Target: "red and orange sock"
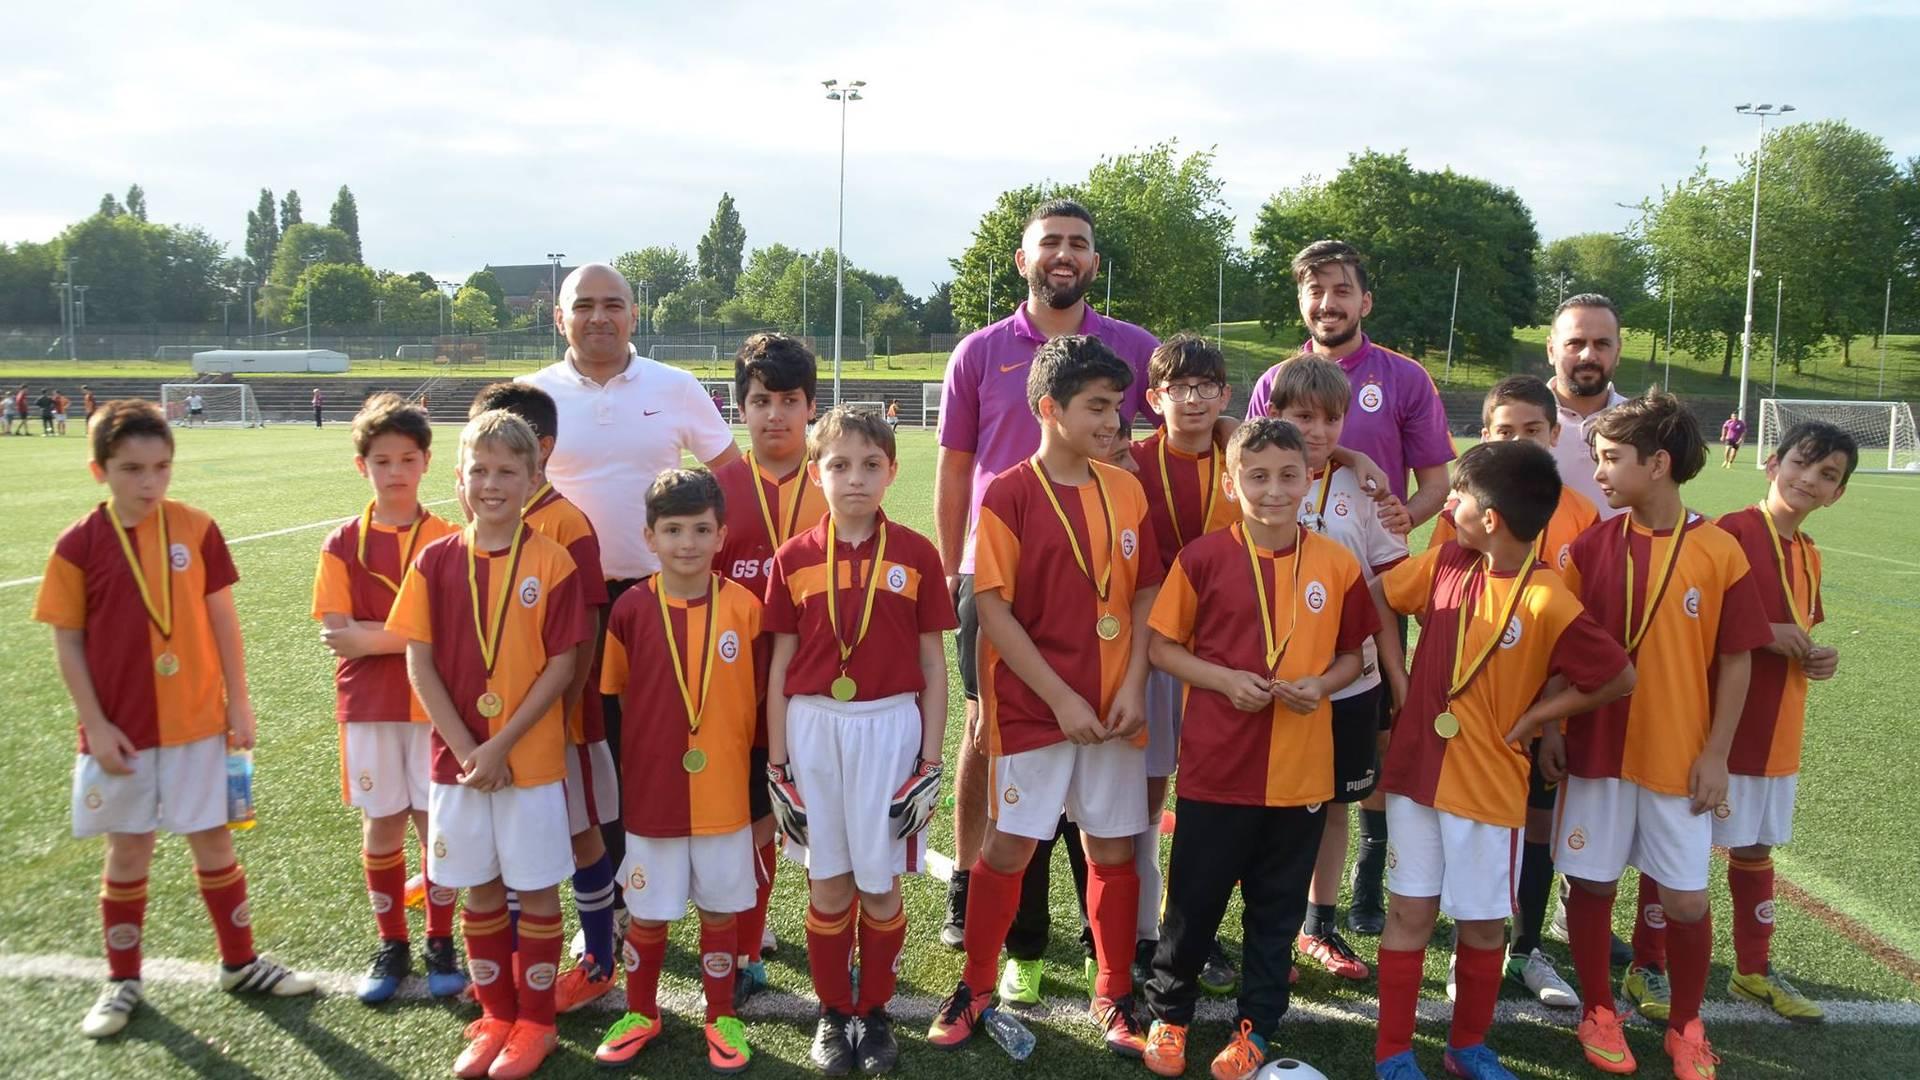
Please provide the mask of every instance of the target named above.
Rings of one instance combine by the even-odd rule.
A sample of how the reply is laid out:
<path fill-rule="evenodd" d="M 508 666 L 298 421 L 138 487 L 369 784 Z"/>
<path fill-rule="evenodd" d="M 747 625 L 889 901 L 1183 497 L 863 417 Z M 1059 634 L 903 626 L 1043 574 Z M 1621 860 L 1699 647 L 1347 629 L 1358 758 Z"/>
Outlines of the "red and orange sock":
<path fill-rule="evenodd" d="M 555 1000 L 554 983 L 562 950 L 562 914 L 538 915 L 524 911 L 519 919 L 515 969 L 515 979 L 519 1021 L 551 1026 L 555 1023 Z"/>
<path fill-rule="evenodd" d="M 1375 1062 L 1381 1062 L 1411 1049 L 1416 1019 L 1416 1010 L 1425 950 L 1395 950 L 1382 947 L 1378 953 L 1378 980 L 1379 1016 L 1376 1033 Z"/>
<path fill-rule="evenodd" d="M 1599 1008 L 1615 1009 L 1610 964 L 1612 920 L 1615 894 L 1597 895 L 1575 885 L 1570 890 L 1565 901 L 1568 921 L 1569 941 L 1585 1015 Z"/>
<path fill-rule="evenodd" d="M 1504 948 L 1485 949 L 1475 948 L 1462 941 L 1456 944 L 1455 982 L 1456 994 L 1448 1045 L 1455 1049 L 1464 1049 L 1483 1043 L 1493 1018 L 1503 976 Z"/>
<path fill-rule="evenodd" d="M 1683 1030 L 1687 1022 L 1698 1018 L 1706 987 L 1712 943 L 1712 925 L 1710 911 L 1697 922 L 1685 923 L 1674 920 L 1669 925 L 1671 964 L 1669 971 L 1670 987 L 1670 1009 L 1668 1025 L 1671 1030 Z"/>
<path fill-rule="evenodd" d="M 255 957 L 251 927 L 251 915 L 244 872 L 237 862 L 224 869 L 209 872 L 196 869 L 196 876 L 201 894 L 213 924 L 222 963 L 230 969 L 250 963 Z"/>
<path fill-rule="evenodd" d="M 379 936 L 383 941 L 408 941 L 409 935 L 404 899 L 407 871 L 403 847 L 387 854 L 377 854 L 364 850 L 362 854 L 364 874 L 370 903 L 374 915 Z"/>
<path fill-rule="evenodd" d="M 891 918 L 875 920 L 862 909 L 858 921 L 858 929 L 861 978 L 859 998 L 855 1006 L 855 1015 L 864 1016 L 879 1008 L 884 1008 L 894 995 L 897 982 L 897 963 L 906 938 L 907 920 L 903 905 Z"/>
<path fill-rule="evenodd" d="M 1135 952 L 1140 880 L 1133 861 L 1110 865 L 1096 863 L 1088 860 L 1087 908 L 1095 946 L 1097 969 L 1095 993 L 1098 997 L 1112 1002 L 1132 993 L 1131 966 Z"/>
<path fill-rule="evenodd" d="M 1736 955 L 1736 969 L 1739 974 L 1762 975 L 1770 968 L 1770 944 L 1774 929 L 1775 876 L 1772 859 L 1748 860 L 1734 858 L 1729 861 L 1727 876 L 1734 918 L 1732 937 Z"/>
<path fill-rule="evenodd" d="M 137 979 L 141 977 L 143 927 L 148 894 L 148 879 L 143 877 L 136 880 L 116 881 L 103 876 L 100 900 L 103 931 L 110 980 Z"/>
<path fill-rule="evenodd" d="M 963 981 L 976 996 L 990 995 L 995 987 L 1000 955 L 1018 908 L 1024 869 L 1003 874 L 990 867 L 983 858 L 977 859 L 970 872 L 964 937 L 965 959 Z"/>
<path fill-rule="evenodd" d="M 630 949 L 633 962 L 627 969 L 626 986 L 627 1010 L 658 1021 L 661 1015 L 657 999 L 658 984 L 667 948 L 667 927 L 663 925 L 644 925 L 634 921 L 629 927 L 626 944 Z"/>
<path fill-rule="evenodd" d="M 750 962 L 758 962 L 762 959 L 761 944 L 768 915 L 768 908 L 778 862 L 776 845 L 771 840 L 755 852 L 756 896 L 753 909 L 736 915 L 738 956 L 743 956 Z"/>
<path fill-rule="evenodd" d="M 721 1017 L 734 1015 L 735 956 L 738 945 L 738 917 L 730 916 L 723 919 L 711 921 L 702 918 L 700 928 L 700 953 L 702 986 L 706 1009 L 706 1020 L 709 1024 Z"/>
<path fill-rule="evenodd" d="M 427 873 L 428 859 L 427 849 L 423 840 L 420 862 L 425 899 L 425 929 L 427 938 L 451 937 L 454 931 L 455 906 L 458 896 L 458 890 L 435 884 Z"/>
<path fill-rule="evenodd" d="M 463 912 L 463 926 L 471 985 L 486 1017 L 512 1021 L 518 1017 L 518 999 L 513 977 L 514 951 L 507 913 L 502 909 L 480 914 L 470 909 Z"/>
<path fill-rule="evenodd" d="M 847 1015 L 852 1015 L 854 1005 L 850 971 L 855 941 L 856 904 L 838 913 L 824 913 L 810 903 L 806 919 L 808 965 L 818 1000 L 823 1008 Z"/>
<path fill-rule="evenodd" d="M 1640 875 L 1637 899 L 1637 910 L 1632 939 L 1635 966 L 1664 971 L 1667 965 L 1667 947 L 1666 932 L 1668 924 L 1658 882 L 1643 871 Z"/>

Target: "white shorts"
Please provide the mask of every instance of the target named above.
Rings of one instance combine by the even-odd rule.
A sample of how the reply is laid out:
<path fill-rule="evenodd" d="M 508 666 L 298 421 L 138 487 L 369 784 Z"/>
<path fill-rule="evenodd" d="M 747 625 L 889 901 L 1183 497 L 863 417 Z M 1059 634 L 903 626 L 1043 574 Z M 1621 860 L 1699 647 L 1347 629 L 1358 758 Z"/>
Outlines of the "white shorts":
<path fill-rule="evenodd" d="M 808 840 L 805 859 L 810 879 L 824 879 L 852 873 L 857 889 L 874 894 L 889 892 L 898 876 L 925 869 L 926 829 L 907 839 L 896 839 L 889 813 L 892 796 L 912 772 L 922 741 L 922 721 L 915 694 L 901 694 L 874 701 L 843 702 L 809 694 L 790 699 L 787 717 L 787 745 L 795 784 L 806 808 Z"/>
<path fill-rule="evenodd" d="M 1668 887 L 1686 892 L 1707 888 L 1712 832 L 1710 815 L 1692 813 L 1688 796 L 1657 793 L 1619 778 L 1592 779 L 1569 776 L 1561 782 L 1554 824 L 1555 868 L 1568 877 L 1597 882 L 1617 881 L 1629 864 Z"/>
<path fill-rule="evenodd" d="M 533 787 L 509 787 L 493 792 L 480 792 L 458 784 L 431 783 L 429 802 L 429 879 L 448 888 L 472 888 L 499 879 L 511 890 L 530 891 L 554 886 L 573 875 L 574 862 L 567 832 L 565 797 L 562 783 L 557 781 Z"/>
<path fill-rule="evenodd" d="M 1150 669 L 1146 692 L 1148 743 L 1146 750 L 1146 776 L 1156 779 L 1169 777 L 1176 771 L 1183 707 L 1184 686 L 1176 677 L 1156 669 Z"/>
<path fill-rule="evenodd" d="M 626 849 L 619 872 L 628 912 L 635 919 L 669 923 L 683 917 L 690 901 L 699 910 L 715 913 L 736 913 L 753 909 L 757 897 L 756 858 L 750 825 L 727 834 L 664 838 L 626 835 Z"/>
<path fill-rule="evenodd" d="M 1087 834 L 1099 838 L 1133 837 L 1147 829 L 1145 750 L 1125 740 L 1083 746 L 1064 741 L 1048 746 L 992 758 L 990 775 L 991 815 L 999 832 L 1044 841 L 1054 837 L 1062 810 Z"/>
<path fill-rule="evenodd" d="M 90 754 L 77 754 L 72 783 L 72 828 L 75 838 L 112 833 L 145 834 L 159 830 L 185 835 L 227 824 L 225 735 L 213 735 L 182 745 L 141 750 L 132 755 L 130 775 L 109 775 Z"/>
<path fill-rule="evenodd" d="M 565 788 L 570 835 L 578 835 L 592 828 L 620 820 L 620 800 L 614 762 L 608 742 L 602 740 L 582 745 L 569 744 L 565 751 L 567 770 Z"/>
<path fill-rule="evenodd" d="M 1514 914 L 1523 830 L 1479 822 L 1429 807 L 1397 794 L 1386 795 L 1388 829 L 1387 886 L 1391 893 L 1413 898 L 1438 897 L 1441 912 L 1455 920 L 1505 920 Z"/>
<path fill-rule="evenodd" d="M 1727 798 L 1711 814 L 1712 845 L 1733 849 L 1757 845 L 1778 846 L 1790 842 L 1797 787 L 1797 774 L 1771 777 L 1730 775 Z"/>
<path fill-rule="evenodd" d="M 411 810 L 426 811 L 429 801 L 431 738 L 429 723 L 370 722 L 341 724 L 342 773 L 348 804 L 362 810 L 368 817 L 383 818 Z"/>

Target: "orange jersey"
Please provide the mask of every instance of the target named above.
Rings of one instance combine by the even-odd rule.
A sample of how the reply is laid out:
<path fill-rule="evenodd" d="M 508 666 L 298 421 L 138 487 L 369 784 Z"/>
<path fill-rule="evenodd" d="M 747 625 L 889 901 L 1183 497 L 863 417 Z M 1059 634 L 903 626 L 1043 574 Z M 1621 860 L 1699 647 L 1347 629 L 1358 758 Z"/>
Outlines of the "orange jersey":
<path fill-rule="evenodd" d="M 869 581 L 873 581 L 874 602 L 866 633 L 849 657 L 845 673 L 856 682 L 855 700 L 870 701 L 926 689 L 919 661 L 920 636 L 958 628 L 957 618 L 937 550 L 925 537 L 880 515 L 875 534 L 856 546 L 836 540 L 836 603 L 839 640 L 853 644 L 858 634 Z M 763 627 L 771 634 L 797 634 L 797 646 L 782 683 L 787 696 L 826 695 L 841 672 L 840 655 L 828 609 L 827 524 L 821 523 L 786 542 L 775 556 Z M 887 544 L 884 557 L 876 568 L 876 541 L 884 528 Z"/>
<path fill-rule="evenodd" d="M 1191 455 L 1169 444 L 1164 427 L 1147 438 L 1134 442 L 1129 450 L 1138 469 L 1137 478 L 1145 492 L 1164 574 L 1184 544 L 1240 520 L 1237 505 L 1222 493 L 1220 481 L 1225 469 L 1225 453 L 1211 446 L 1201 455 Z M 1163 446 L 1166 469 L 1162 469 Z"/>
<path fill-rule="evenodd" d="M 658 574 L 623 593 L 611 612 L 601 690 L 621 696 L 623 723 L 620 769 L 624 827 L 636 836 L 659 837 L 727 834 L 749 825 L 748 785 L 765 781 L 748 773 L 759 695 L 754 641 L 761 633 L 761 604 L 747 588 L 716 576 L 715 601 L 667 598 L 667 619 L 662 619 Z M 673 659 L 676 651 L 700 723 L 693 727 Z M 714 658 L 710 676 L 706 668 L 709 654 Z"/>
<path fill-rule="evenodd" d="M 1534 545 L 1535 556 L 1552 568 L 1560 571 L 1565 567 L 1573 541 L 1598 519 L 1598 512 L 1590 500 L 1570 486 L 1563 484 L 1558 504 L 1546 527 L 1536 539 Z M 1447 506 L 1435 519 L 1435 527 L 1430 535 L 1428 549 L 1436 548 L 1454 540 L 1458 532 L 1452 518 L 1454 503 L 1450 499 Z"/>
<path fill-rule="evenodd" d="M 1163 573 L 1144 491 L 1132 474 L 1103 462 L 1088 463 L 1100 481 L 1071 486 L 1040 478 L 1032 458 L 994 477 L 983 496 L 976 533 L 975 593 L 999 592 L 1050 667 L 1103 718 L 1108 714 L 1126 672 L 1134 631 L 1129 609 L 1137 591 L 1159 586 Z M 977 668 L 991 755 L 1005 755 L 1051 745 L 1065 739 L 1050 708 L 1003 663 L 989 636 L 981 635 Z M 1118 635 L 1102 641 L 1095 629 L 1104 614 L 1118 619 Z M 1107 599 L 1101 600 L 1092 579 L 1108 578 Z M 1100 494 L 1103 486 L 1111 512 L 1111 524 Z M 1075 542 L 1086 569 L 1074 555 Z"/>
<path fill-rule="evenodd" d="M 50 556 L 32 613 L 34 619 L 60 629 L 83 631 L 90 678 L 105 717 L 131 740 L 136 750 L 185 744 L 226 731 L 224 672 L 213 635 L 206 597 L 231 587 L 239 578 L 220 530 L 207 513 L 173 500 L 163 500 L 160 509 L 123 533 L 135 553 L 152 602 L 159 610 L 168 591 L 172 598 L 171 636 L 164 636 L 149 614 L 105 503 L 61 533 Z M 173 674 L 161 674 L 162 658 L 171 655 L 178 664 Z M 165 518 L 167 545 L 162 551 L 160 516 Z M 80 753 L 89 752 L 83 732 L 79 740 Z"/>
<path fill-rule="evenodd" d="M 1800 661 L 1757 647 L 1752 652 L 1752 672 L 1745 706 L 1729 756 L 1729 769 L 1734 775 L 1789 776 L 1800 770 L 1808 681 Z M 1781 539 L 1781 551 L 1777 553 L 1762 511 L 1753 506 L 1721 516 L 1716 523 L 1739 542 L 1751 565 L 1766 618 L 1772 623 L 1791 623 L 1797 610 L 1809 629 L 1825 620 L 1820 590 L 1823 568 L 1819 551 L 1805 531 Z M 1790 587 L 1793 611 L 1787 606 Z"/>
<path fill-rule="evenodd" d="M 775 478 L 744 455 L 714 472 L 725 498 L 727 534 L 714 559 L 714 570 L 766 600 L 775 553 L 785 542 L 821 523 L 828 511 L 822 490 L 809 479 L 804 465 L 786 479 Z"/>
<path fill-rule="evenodd" d="M 1638 675 L 1635 693 L 1567 723 L 1568 770 L 1582 778 L 1621 778 L 1663 794 L 1687 795 L 1691 765 L 1704 748 L 1712 721 L 1710 673 L 1717 656 L 1750 651 L 1771 642 L 1771 631 L 1749 563 L 1737 539 L 1699 515 L 1685 511 L 1684 538 L 1663 595 L 1655 598 L 1653 619 L 1633 655 Z M 1592 615 L 1616 642 L 1626 643 L 1627 559 L 1632 559 L 1633 617 L 1638 625 L 1648 609 L 1648 584 L 1667 560 L 1676 531 L 1654 533 L 1631 522 L 1631 514 L 1595 525 L 1574 542 L 1563 575 Z"/>
<path fill-rule="evenodd" d="M 1181 795 L 1210 802 L 1260 806 L 1299 806 L 1329 801 L 1333 795 L 1332 706 L 1324 697 L 1315 712 L 1301 716 L 1277 701 L 1262 713 L 1240 712 L 1224 694 L 1188 685 L 1185 689 L 1180 739 Z M 1379 621 L 1358 559 L 1337 542 L 1305 530 L 1302 544 L 1282 552 L 1254 548 L 1271 616 L 1274 647 L 1286 641 L 1274 678 L 1293 680 L 1323 674 L 1340 652 L 1359 652 L 1364 641 L 1379 630 Z M 1251 629 L 1263 618 L 1241 526 L 1234 525 L 1192 541 L 1180 551 L 1153 606 L 1150 627 L 1161 636 L 1181 644 L 1203 661 L 1234 669 L 1267 675 L 1266 634 Z"/>
<path fill-rule="evenodd" d="M 598 537 L 591 523 L 580 509 L 549 485 L 544 485 L 525 509 L 523 519 L 528 527 L 564 546 L 574 561 L 591 628 L 598 636 L 597 612 L 608 605 L 609 597 L 601 565 Z M 596 642 L 585 692 L 579 708 L 567 718 L 568 738 L 576 745 L 602 741 L 606 738 L 602 703 L 597 692 L 601 650 Z"/>
<path fill-rule="evenodd" d="M 1413 661 L 1406 702 L 1397 717 L 1382 775 L 1382 789 L 1457 816 L 1502 827 L 1523 827 L 1527 810 L 1529 758 L 1525 750 L 1506 742 L 1506 734 L 1537 698 L 1550 676 L 1560 675 L 1580 690 L 1596 690 L 1628 667 L 1627 654 L 1586 612 L 1568 584 L 1537 561 L 1517 602 L 1513 597 L 1519 574 L 1487 572 L 1483 555 L 1449 543 L 1405 561 L 1380 577 L 1385 598 L 1396 612 L 1425 617 Z M 1459 695 L 1450 697 L 1457 655 L 1463 675 L 1496 634 L 1500 641 Z M 1458 719 L 1458 734 L 1445 739 L 1433 724 L 1443 710 Z M 1466 608 L 1464 649 L 1460 647 L 1460 614 Z M 1497 624 L 1511 601 L 1514 605 L 1504 627 Z"/>
<path fill-rule="evenodd" d="M 461 529 L 424 548 L 407 571 L 387 622 L 387 630 L 433 647 L 434 668 L 474 741 L 484 742 L 507 725 L 550 659 L 571 650 L 589 635 L 579 576 L 571 558 L 560 545 L 528 528 L 515 559 L 508 549 L 475 552 L 472 585 L 468 579 L 471 533 Z M 515 786 L 532 787 L 564 779 L 566 730 L 559 696 L 515 745 L 508 758 Z M 493 669 L 488 673 L 472 598 L 478 592 L 481 616 L 490 630 L 502 589 L 510 590 L 499 632 Z M 432 741 L 431 779 L 438 784 L 456 783 L 463 768 L 435 730 Z M 485 717 L 478 710 L 483 694 L 497 694 L 502 706 L 495 717 Z"/>
<path fill-rule="evenodd" d="M 314 581 L 311 614 L 317 621 L 330 614 L 341 614 L 355 620 L 385 624 L 412 555 L 439 539 L 459 528 L 421 508 L 417 531 L 373 522 L 365 537 L 362 562 L 362 518 L 356 517 L 336 528 L 323 543 Z M 336 718 L 338 722 L 427 722 L 427 715 L 410 688 L 403 652 L 336 660 Z"/>

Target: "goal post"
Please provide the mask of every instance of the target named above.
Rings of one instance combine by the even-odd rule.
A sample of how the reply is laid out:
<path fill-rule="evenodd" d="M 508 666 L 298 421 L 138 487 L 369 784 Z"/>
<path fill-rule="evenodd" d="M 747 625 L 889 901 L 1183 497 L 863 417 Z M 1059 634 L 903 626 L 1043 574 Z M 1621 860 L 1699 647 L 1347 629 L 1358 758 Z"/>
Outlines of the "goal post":
<path fill-rule="evenodd" d="M 943 384 L 938 382 L 922 382 L 921 427 L 925 428 L 936 426 L 939 418 L 943 388 Z"/>
<path fill-rule="evenodd" d="M 170 422 L 190 426 L 210 425 L 249 427 L 264 427 L 264 419 L 252 387 L 243 383 L 168 383 L 161 386 L 161 403 L 163 411 Z M 202 410 L 196 417 L 191 410 L 191 400 L 196 394 L 200 398 Z"/>
<path fill-rule="evenodd" d="M 1795 424 L 1807 421 L 1821 421 L 1835 425 L 1853 437 L 1860 451 L 1859 473 L 1920 472 L 1920 444 L 1911 407 L 1907 402 L 1889 401 L 1804 400 L 1767 398 L 1760 401 L 1756 466 L 1763 468 L 1767 458 L 1778 446 L 1781 439 Z"/>

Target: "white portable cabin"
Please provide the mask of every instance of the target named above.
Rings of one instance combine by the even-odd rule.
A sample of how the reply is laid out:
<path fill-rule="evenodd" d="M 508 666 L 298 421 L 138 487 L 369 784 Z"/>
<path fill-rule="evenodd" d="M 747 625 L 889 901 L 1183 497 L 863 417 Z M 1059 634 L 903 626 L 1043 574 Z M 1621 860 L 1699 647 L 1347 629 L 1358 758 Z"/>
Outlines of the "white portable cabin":
<path fill-rule="evenodd" d="M 192 358 L 192 369 L 198 373 L 248 373 L 252 372 L 341 373 L 349 371 L 349 358 L 345 353 L 323 349 L 303 350 L 213 350 L 195 353 Z"/>

